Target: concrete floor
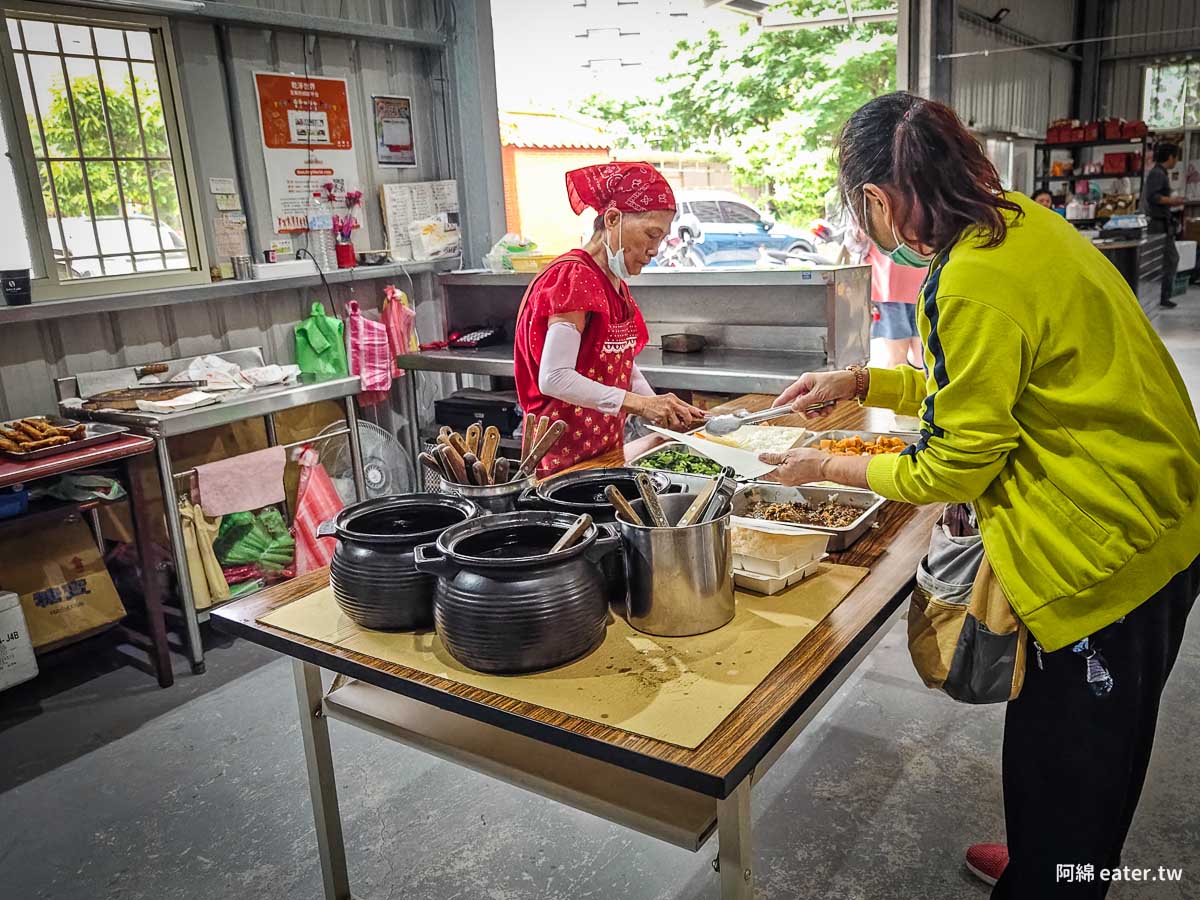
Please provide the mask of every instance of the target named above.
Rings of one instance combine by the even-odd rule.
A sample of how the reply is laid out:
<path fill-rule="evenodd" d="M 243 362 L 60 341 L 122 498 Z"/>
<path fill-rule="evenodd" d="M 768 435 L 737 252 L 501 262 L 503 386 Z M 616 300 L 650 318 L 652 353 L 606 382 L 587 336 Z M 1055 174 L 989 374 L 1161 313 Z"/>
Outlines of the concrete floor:
<path fill-rule="evenodd" d="M 317 900 L 320 881 L 289 662 L 244 642 L 211 635 L 208 674 L 194 678 L 180 668 L 177 686 L 162 692 L 144 674 L 116 663 L 102 642 L 93 642 L 35 681 L 0 695 L 0 895 L 15 900 L 254 898 L 258 900 Z M 985 898 L 988 891 L 963 872 L 961 851 L 973 840 L 1003 839 L 1000 781 L 1001 707 L 967 708 L 924 689 L 912 673 L 901 627 L 896 627 L 754 792 L 758 895 L 763 898 L 866 900 Z M 332 731 L 352 884 L 358 900 L 516 900 L 520 898 L 689 900 L 718 897 L 713 840 L 696 855 L 679 850 L 334 722 Z M 1150 779 L 1124 856 L 1127 865 L 1183 867 L 1183 884 L 1114 886 L 1117 900 L 1179 900 L 1200 896 L 1200 772 L 1193 761 L 1200 734 L 1200 616 L 1193 616 L 1179 664 L 1165 695 Z M 1193 289 L 1180 307 L 1157 322 L 1200 402 L 1200 291 Z"/>

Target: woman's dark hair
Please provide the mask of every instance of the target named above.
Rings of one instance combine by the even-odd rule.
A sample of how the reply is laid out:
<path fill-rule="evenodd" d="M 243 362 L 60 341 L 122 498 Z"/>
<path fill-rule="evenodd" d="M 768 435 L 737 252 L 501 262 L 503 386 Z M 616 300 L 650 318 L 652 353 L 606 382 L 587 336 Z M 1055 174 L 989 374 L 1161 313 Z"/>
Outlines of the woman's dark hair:
<path fill-rule="evenodd" d="M 1039 189 L 1034 192 L 1031 197 L 1032 200 L 1036 201 L 1040 196 L 1045 195 L 1053 201 L 1053 196 L 1052 192 L 1044 188 L 1043 189 Z"/>
<path fill-rule="evenodd" d="M 1156 145 L 1154 149 L 1154 161 L 1159 164 L 1164 163 L 1173 156 L 1178 158 L 1180 153 L 1178 146 L 1172 143 L 1164 142 Z"/>
<path fill-rule="evenodd" d="M 1005 197 L 997 171 L 951 108 L 906 92 L 894 92 L 868 102 L 851 115 L 838 137 L 839 188 L 847 207 L 861 217 L 864 184 L 871 183 L 885 188 L 902 200 L 907 210 L 903 231 L 920 243 L 940 251 L 951 245 L 968 229 L 979 229 L 985 247 L 997 247 L 1007 236 L 1007 224 L 1003 210 L 1022 216 L 1021 206 Z"/>

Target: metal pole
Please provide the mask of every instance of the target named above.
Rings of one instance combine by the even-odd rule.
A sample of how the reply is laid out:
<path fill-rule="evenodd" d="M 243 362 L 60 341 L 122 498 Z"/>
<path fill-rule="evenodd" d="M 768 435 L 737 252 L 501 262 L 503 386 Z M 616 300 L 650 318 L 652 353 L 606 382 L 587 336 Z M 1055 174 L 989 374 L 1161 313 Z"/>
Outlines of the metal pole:
<path fill-rule="evenodd" d="M 178 504 L 178 499 L 166 437 L 155 437 L 156 450 L 163 501 L 163 507 L 176 573 L 181 609 L 185 625 L 188 651 L 193 672 L 198 675 L 205 671 L 204 653 L 192 588 Z"/>
<path fill-rule="evenodd" d="M 299 708 L 301 730 L 321 868 L 325 900 L 351 900 L 334 771 L 327 722 L 322 710 L 321 669 L 311 664 L 293 658 L 293 670 Z"/>
<path fill-rule="evenodd" d="M 354 396 L 348 396 L 344 398 L 345 417 L 349 432 L 348 437 L 356 495 L 356 499 L 360 501 L 367 499 L 360 440 L 356 411 L 354 407 Z"/>
<path fill-rule="evenodd" d="M 247 229 L 252 259 L 261 261 L 262 257 L 255 215 L 256 208 L 246 155 L 247 139 L 243 125 L 233 56 L 229 37 L 230 25 L 222 24 L 216 28 L 219 55 L 222 69 L 232 137 L 234 167 L 247 219 Z"/>
<path fill-rule="evenodd" d="M 273 414 L 269 413 L 263 417 L 266 439 L 268 447 L 274 447 L 278 445 L 276 428 L 274 421 Z M 290 514 L 286 497 L 286 494 L 284 500 L 278 504 L 284 517 L 285 521 L 290 521 Z"/>
<path fill-rule="evenodd" d="M 420 472 L 419 454 L 422 444 L 420 433 L 419 389 L 417 383 L 418 372 L 409 369 L 404 377 L 407 381 L 408 429 L 409 441 L 409 450 L 414 473 Z"/>

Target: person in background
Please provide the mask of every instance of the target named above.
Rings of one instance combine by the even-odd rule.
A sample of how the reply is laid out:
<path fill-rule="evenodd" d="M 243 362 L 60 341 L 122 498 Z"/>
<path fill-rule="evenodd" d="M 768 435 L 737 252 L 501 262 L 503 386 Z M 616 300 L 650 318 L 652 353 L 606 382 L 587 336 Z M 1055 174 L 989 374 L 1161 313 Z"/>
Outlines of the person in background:
<path fill-rule="evenodd" d="M 851 115 L 839 138 L 839 184 L 863 231 L 898 264 L 929 269 L 918 311 L 929 373 L 906 367 L 806 373 L 776 400 L 801 412 L 820 401 L 851 400 L 923 417 L 922 438 L 903 453 L 844 458 L 808 448 L 759 455 L 784 485 L 831 481 L 913 504 L 972 503 L 990 564 L 1014 610 L 1031 632 L 1023 690 L 1006 709 L 1001 768 L 1008 845 L 976 845 L 966 852 L 970 870 L 995 883 L 992 900 L 1040 900 L 1062 896 L 1101 900 L 1110 886 L 1098 873 L 1118 866 L 1150 764 L 1161 695 L 1181 648 L 1188 616 L 1200 591 L 1200 426 L 1180 373 L 1121 274 L 1074 226 L 1019 193 L 1007 193 L 976 140 L 949 107 L 902 92 L 876 98 Z M 1058 884 L 1057 869 L 1065 864 L 1094 866 L 1091 883 Z"/>
<path fill-rule="evenodd" d="M 920 369 L 923 365 L 921 341 L 916 322 L 916 303 L 926 274 L 925 270 L 896 264 L 889 255 L 883 252 L 868 239 L 862 238 L 862 244 L 866 246 L 865 259 L 870 264 L 873 311 L 871 334 L 872 342 L 872 363 L 886 369 L 906 364 Z"/>
<path fill-rule="evenodd" d="M 521 408 L 527 413 L 568 422 L 568 430 L 543 460 L 538 472 L 542 477 L 624 445 L 625 415 L 633 413 L 663 427 L 682 431 L 703 420 L 706 414 L 672 394 L 657 395 L 633 360 L 648 342 L 647 326 L 626 282 L 652 260 L 670 229 L 676 207 L 673 191 L 655 167 L 642 162 L 602 164 L 566 173 L 568 200 L 577 214 L 590 207 L 598 213 L 590 240 L 583 247 L 560 256 L 531 283 L 519 307 L 514 336 L 514 376 Z"/>
<path fill-rule="evenodd" d="M 1048 209 L 1053 209 L 1053 197 L 1050 191 L 1043 188 L 1034 192 L 1031 199 L 1035 202 Z"/>
<path fill-rule="evenodd" d="M 1141 199 L 1141 211 L 1149 220 L 1149 233 L 1165 235 L 1163 254 L 1163 269 L 1160 298 L 1160 306 L 1169 309 L 1174 308 L 1178 305 L 1171 300 L 1179 259 L 1178 250 L 1175 244 L 1175 229 L 1173 211 L 1186 203 L 1182 197 L 1172 196 L 1169 172 L 1177 165 L 1180 150 L 1176 145 L 1164 142 L 1157 145 L 1154 150 L 1155 165 L 1146 176 Z"/>

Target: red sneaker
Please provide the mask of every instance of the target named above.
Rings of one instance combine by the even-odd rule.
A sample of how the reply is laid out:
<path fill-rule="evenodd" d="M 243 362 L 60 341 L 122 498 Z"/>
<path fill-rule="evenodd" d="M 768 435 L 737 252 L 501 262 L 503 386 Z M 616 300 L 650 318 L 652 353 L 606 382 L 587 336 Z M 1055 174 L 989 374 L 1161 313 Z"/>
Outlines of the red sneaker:
<path fill-rule="evenodd" d="M 995 885 L 1003 873 L 1009 862 L 1009 854 L 1006 844 L 990 843 L 983 843 L 970 846 L 965 854 L 965 864 L 968 870 L 979 879 L 990 885 Z"/>

